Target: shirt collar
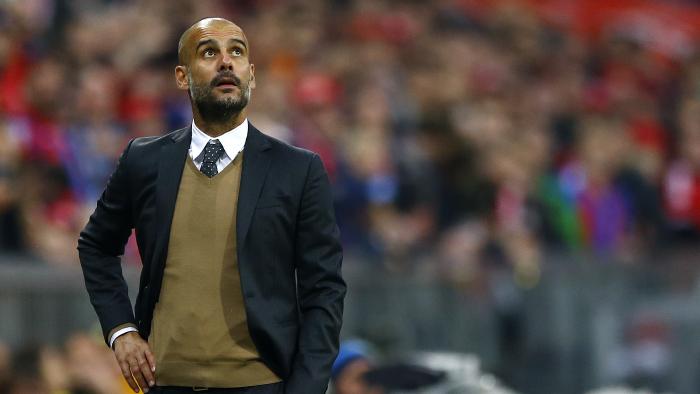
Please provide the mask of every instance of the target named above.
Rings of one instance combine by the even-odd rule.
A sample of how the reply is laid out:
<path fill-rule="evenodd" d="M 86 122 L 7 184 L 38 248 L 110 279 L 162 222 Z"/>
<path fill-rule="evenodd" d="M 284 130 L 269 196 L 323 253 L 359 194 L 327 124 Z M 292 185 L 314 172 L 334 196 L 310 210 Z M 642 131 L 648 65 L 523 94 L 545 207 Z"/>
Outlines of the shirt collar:
<path fill-rule="evenodd" d="M 248 132 L 248 121 L 246 117 L 241 124 L 234 128 L 215 138 L 211 137 L 199 129 L 194 122 L 194 119 L 192 122 L 192 136 L 190 148 L 191 156 L 194 159 L 198 159 L 209 140 L 216 139 L 220 141 L 225 151 L 225 153 L 232 161 L 239 152 L 243 150 Z"/>

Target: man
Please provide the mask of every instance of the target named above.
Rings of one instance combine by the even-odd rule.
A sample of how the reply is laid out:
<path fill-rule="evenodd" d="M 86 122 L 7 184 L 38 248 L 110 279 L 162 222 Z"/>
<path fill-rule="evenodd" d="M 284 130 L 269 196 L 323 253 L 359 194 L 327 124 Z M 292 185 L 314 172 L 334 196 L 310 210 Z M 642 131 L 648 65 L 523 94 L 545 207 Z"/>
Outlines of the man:
<path fill-rule="evenodd" d="M 104 333 L 131 388 L 162 393 L 178 393 L 205 390 L 211 393 L 325 393 L 336 353 L 346 287 L 341 275 L 342 253 L 327 174 L 317 154 L 287 145 L 263 134 L 246 121 L 247 105 L 255 84 L 254 65 L 250 63 L 248 38 L 236 24 L 222 18 L 207 18 L 196 23 L 182 34 L 178 47 L 179 65 L 174 69 L 178 88 L 189 91 L 194 119 L 191 126 L 163 136 L 136 138 L 129 142 L 77 243 L 89 297 L 97 312 Z M 143 264 L 134 315 L 120 267 L 120 255 L 133 227 Z"/>

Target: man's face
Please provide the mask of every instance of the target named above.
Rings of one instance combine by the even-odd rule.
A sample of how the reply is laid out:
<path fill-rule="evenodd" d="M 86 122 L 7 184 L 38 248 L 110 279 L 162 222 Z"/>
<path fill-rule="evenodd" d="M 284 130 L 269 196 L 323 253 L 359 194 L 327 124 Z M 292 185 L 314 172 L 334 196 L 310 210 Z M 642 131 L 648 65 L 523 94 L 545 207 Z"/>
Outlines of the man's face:
<path fill-rule="evenodd" d="M 204 120 L 214 122 L 222 122 L 241 112 L 247 105 L 250 99 L 251 91 L 255 86 L 254 67 L 249 61 L 248 43 L 243 31 L 233 23 L 220 19 L 207 19 L 194 26 L 183 36 L 181 52 L 181 64 L 175 69 L 178 86 L 182 89 L 188 89 L 193 103 Z"/>

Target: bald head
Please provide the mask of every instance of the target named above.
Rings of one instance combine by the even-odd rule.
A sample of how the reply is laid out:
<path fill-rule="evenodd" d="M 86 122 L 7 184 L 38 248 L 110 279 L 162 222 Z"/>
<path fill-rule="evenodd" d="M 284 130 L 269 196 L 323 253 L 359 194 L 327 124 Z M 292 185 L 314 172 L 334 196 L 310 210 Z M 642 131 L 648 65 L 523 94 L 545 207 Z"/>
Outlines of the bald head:
<path fill-rule="evenodd" d="M 191 101 L 194 120 L 199 127 L 218 135 L 239 125 L 246 118 L 246 108 L 250 100 L 251 92 L 255 87 L 254 65 L 250 62 L 247 39 L 241 28 L 232 22 L 222 18 L 207 18 L 199 21 L 187 29 L 181 36 L 178 46 L 179 65 L 175 67 L 175 78 L 178 89 L 187 90 Z"/>
<path fill-rule="evenodd" d="M 239 35 L 247 47 L 248 43 L 247 39 L 242 29 L 234 23 L 224 18 L 206 18 L 197 22 L 188 28 L 180 37 L 178 45 L 178 60 L 180 65 L 187 66 L 191 60 L 195 49 L 200 40 L 213 32 L 217 32 L 227 31 Z"/>

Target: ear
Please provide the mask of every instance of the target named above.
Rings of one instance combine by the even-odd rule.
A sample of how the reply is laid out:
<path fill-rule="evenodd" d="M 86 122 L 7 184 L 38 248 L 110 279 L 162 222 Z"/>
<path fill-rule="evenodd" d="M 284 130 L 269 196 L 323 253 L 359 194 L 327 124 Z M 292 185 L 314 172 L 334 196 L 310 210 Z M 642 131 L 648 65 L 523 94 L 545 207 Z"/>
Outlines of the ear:
<path fill-rule="evenodd" d="M 255 69 L 254 64 L 251 63 L 250 65 L 250 69 L 251 77 L 249 85 L 251 89 L 255 89 L 256 85 L 255 78 L 255 72 L 254 74 Z"/>
<path fill-rule="evenodd" d="M 186 66 L 178 65 L 175 69 L 175 76 L 177 88 L 181 90 L 189 90 L 189 81 L 187 75 L 187 70 Z"/>

